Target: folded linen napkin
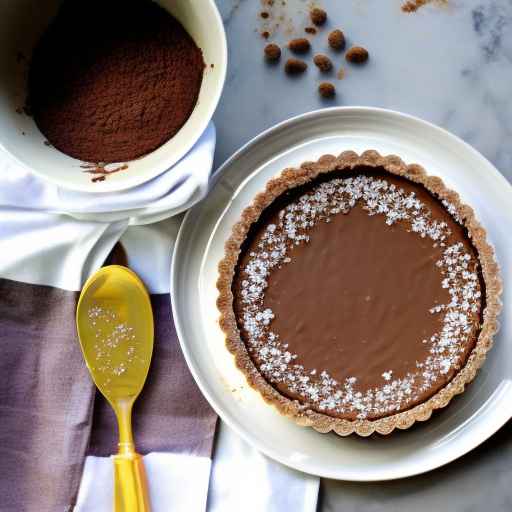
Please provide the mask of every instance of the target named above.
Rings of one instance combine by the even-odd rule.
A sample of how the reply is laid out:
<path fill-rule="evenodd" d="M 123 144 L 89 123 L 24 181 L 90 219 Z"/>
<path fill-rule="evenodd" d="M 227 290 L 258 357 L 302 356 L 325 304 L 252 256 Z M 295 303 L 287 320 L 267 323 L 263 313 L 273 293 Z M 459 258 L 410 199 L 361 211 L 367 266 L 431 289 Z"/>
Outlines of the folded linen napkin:
<path fill-rule="evenodd" d="M 78 192 L 63 189 L 32 174 L 28 170 L 23 168 L 6 153 L 0 154 L 2 173 L 0 195 L 0 207 L 13 207 L 37 212 L 56 213 L 67 213 L 81 219 L 102 222 L 125 221 L 132 225 L 144 224 L 175 215 L 185 210 L 206 195 L 212 167 L 216 136 L 214 126 L 211 122 L 190 152 L 186 155 L 169 170 L 146 183 L 119 193 L 103 193 L 99 194 Z"/>
<path fill-rule="evenodd" d="M 116 423 L 109 406 L 97 395 L 93 413 L 95 390 L 83 361 L 76 336 L 74 315 L 78 293 L 46 286 L 35 285 L 0 279 L 0 417 L 0 462 L 2 510 L 38 510 L 43 511 L 71 510 L 77 494 L 86 453 L 106 456 L 116 450 Z M 198 390 L 181 355 L 171 317 L 169 294 L 151 296 L 155 319 L 155 343 L 154 358 L 147 384 L 134 410 L 134 432 L 138 448 L 142 453 L 165 451 L 209 458 L 213 441 L 216 417 Z"/>

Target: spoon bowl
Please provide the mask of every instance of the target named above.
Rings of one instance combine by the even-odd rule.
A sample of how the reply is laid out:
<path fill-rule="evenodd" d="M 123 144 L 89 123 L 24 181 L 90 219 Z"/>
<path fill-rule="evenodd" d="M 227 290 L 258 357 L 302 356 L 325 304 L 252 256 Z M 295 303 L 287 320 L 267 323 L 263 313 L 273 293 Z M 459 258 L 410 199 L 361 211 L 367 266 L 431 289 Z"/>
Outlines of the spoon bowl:
<path fill-rule="evenodd" d="M 118 454 L 114 456 L 115 479 L 115 510 L 120 511 L 140 512 L 149 510 L 149 502 L 142 458 L 135 451 L 131 425 L 132 406 L 143 387 L 148 373 L 153 349 L 154 333 L 153 315 L 149 296 L 143 284 L 134 272 L 122 266 L 112 265 L 100 269 L 85 283 L 78 302 L 76 317 L 77 327 L 82 352 L 93 381 L 112 407 L 116 415 L 119 428 Z"/>

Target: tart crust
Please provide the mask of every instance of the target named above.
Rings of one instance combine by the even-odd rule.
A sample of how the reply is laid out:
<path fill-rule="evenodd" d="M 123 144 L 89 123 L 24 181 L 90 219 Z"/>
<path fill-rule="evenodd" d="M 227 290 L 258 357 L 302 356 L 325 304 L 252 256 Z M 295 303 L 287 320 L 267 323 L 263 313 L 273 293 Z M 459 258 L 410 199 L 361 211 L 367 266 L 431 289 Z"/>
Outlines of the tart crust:
<path fill-rule="evenodd" d="M 493 344 L 493 337 L 498 329 L 498 317 L 501 307 L 502 282 L 493 249 L 487 240 L 485 231 L 476 218 L 472 208 L 462 203 L 457 193 L 447 188 L 440 178 L 428 175 L 419 164 L 406 164 L 396 155 L 382 156 L 374 150 L 369 150 L 359 155 L 352 151 L 343 152 L 338 156 L 324 155 L 316 162 L 305 162 L 298 168 L 287 168 L 277 177 L 268 182 L 264 191 L 255 196 L 252 204 L 243 211 L 240 221 L 233 226 L 232 233 L 225 245 L 225 256 L 219 264 L 219 275 L 217 286 L 219 293 L 217 304 L 220 314 L 220 325 L 226 336 L 226 346 L 234 356 L 237 367 L 243 372 L 250 386 L 259 391 L 266 402 L 275 406 L 280 413 L 291 418 L 299 425 L 310 427 L 321 433 L 333 431 L 343 437 L 355 433 L 361 436 L 367 436 L 373 433 L 388 434 L 395 429 L 407 429 L 417 421 L 427 421 L 435 410 L 446 407 L 454 396 L 463 392 L 466 385 L 472 381 L 485 360 L 486 354 Z M 278 392 L 262 375 L 253 362 L 240 335 L 233 307 L 232 284 L 242 245 L 252 224 L 256 222 L 266 207 L 287 190 L 306 184 L 320 175 L 335 171 L 350 171 L 359 166 L 382 168 L 389 173 L 406 178 L 422 185 L 440 200 L 445 200 L 454 206 L 456 215 L 467 230 L 468 235 L 477 252 L 485 287 L 485 308 L 483 312 L 483 322 L 477 341 L 466 362 L 452 380 L 426 401 L 408 410 L 374 420 L 364 419 L 350 420 L 338 418 L 308 409 L 297 400 L 290 399 Z"/>

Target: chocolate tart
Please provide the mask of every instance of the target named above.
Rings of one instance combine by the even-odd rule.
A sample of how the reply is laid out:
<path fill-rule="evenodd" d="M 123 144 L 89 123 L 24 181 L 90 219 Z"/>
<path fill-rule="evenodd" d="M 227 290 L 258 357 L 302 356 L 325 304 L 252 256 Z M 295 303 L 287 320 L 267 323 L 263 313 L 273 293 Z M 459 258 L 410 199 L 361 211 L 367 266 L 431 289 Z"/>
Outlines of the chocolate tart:
<path fill-rule="evenodd" d="M 298 168 L 285 169 L 280 176 L 268 182 L 265 191 L 257 195 L 233 229 L 219 267 L 217 302 L 228 348 L 250 385 L 285 415 L 320 432 L 367 435 L 408 428 L 416 421 L 426 421 L 435 410 L 446 406 L 455 395 L 462 393 L 483 363 L 497 329 L 497 318 L 500 308 L 501 282 L 493 251 L 471 208 L 461 203 L 458 194 L 446 188 L 440 178 L 430 176 L 417 164 L 405 165 L 397 155 L 383 157 L 373 150 L 359 155 L 348 150 L 337 157 L 327 154 L 315 162 L 305 162 Z"/>

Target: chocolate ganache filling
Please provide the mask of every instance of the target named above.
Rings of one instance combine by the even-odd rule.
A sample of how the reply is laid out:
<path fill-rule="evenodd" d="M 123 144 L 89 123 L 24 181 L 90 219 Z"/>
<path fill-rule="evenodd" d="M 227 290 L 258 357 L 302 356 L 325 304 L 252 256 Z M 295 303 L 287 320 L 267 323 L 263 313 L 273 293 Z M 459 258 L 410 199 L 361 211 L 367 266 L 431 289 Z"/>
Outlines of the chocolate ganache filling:
<path fill-rule="evenodd" d="M 452 205 L 437 199 L 421 185 L 383 171 L 360 167 L 353 172 L 331 173 L 285 193 L 271 204 L 252 227 L 242 248 L 233 282 L 234 309 L 241 337 L 255 365 L 267 381 L 282 394 L 318 412 L 344 419 L 377 419 L 406 410 L 428 399 L 449 382 L 464 365 L 476 342 L 480 330 L 484 288 L 478 256 Z"/>

